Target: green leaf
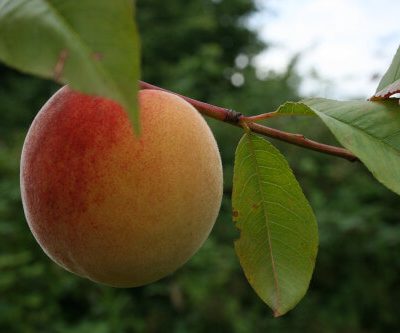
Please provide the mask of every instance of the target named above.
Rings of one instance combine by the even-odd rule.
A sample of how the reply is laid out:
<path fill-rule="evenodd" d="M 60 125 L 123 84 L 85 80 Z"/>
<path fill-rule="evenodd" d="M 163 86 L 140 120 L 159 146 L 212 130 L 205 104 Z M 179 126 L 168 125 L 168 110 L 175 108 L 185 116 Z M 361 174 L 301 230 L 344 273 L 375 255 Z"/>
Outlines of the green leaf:
<path fill-rule="evenodd" d="M 298 116 L 315 116 L 315 113 L 312 111 L 305 105 L 295 102 L 286 102 L 280 106 L 276 112 L 276 113 L 281 115 Z"/>
<path fill-rule="evenodd" d="M 138 119 L 137 94 L 139 74 L 139 38 L 133 18 L 133 2 L 129 0 L 84 0 L 76 1 L 54 0 L 0 0 L 0 60 L 8 65 L 24 72 L 70 84 L 73 88 L 89 94 L 101 95 L 115 100 L 128 110 L 137 131 L 139 127 Z"/>
<path fill-rule="evenodd" d="M 324 99 L 310 99 L 298 104 L 307 105 L 310 109 L 315 112 L 328 127 L 342 145 L 348 149 L 358 157 L 379 181 L 396 193 L 400 195 L 400 107 L 397 99 L 392 99 L 384 101 L 349 101 L 347 102 Z"/>
<path fill-rule="evenodd" d="M 379 92 L 390 85 L 396 81 L 400 79 L 400 47 L 399 47 L 394 57 L 390 66 L 387 71 L 382 78 L 377 88 L 376 92 Z"/>
<path fill-rule="evenodd" d="M 297 304 L 307 291 L 314 268 L 318 244 L 318 235 L 317 226 L 314 214 L 284 157 L 269 142 L 249 133 L 244 135 L 240 141 L 236 151 L 234 171 L 234 181 L 232 199 L 234 220 L 240 232 L 240 237 L 235 243 L 235 249 L 245 274 L 250 284 L 262 300 L 272 308 L 275 316 L 283 315 Z"/>

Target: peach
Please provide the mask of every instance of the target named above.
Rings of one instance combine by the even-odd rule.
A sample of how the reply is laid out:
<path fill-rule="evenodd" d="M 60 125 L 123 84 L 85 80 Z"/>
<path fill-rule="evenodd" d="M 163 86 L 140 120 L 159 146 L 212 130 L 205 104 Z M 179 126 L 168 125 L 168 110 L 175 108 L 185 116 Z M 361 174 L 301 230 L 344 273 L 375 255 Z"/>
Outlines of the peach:
<path fill-rule="evenodd" d="M 25 140 L 21 160 L 21 194 L 26 218 L 32 233 L 47 255 L 62 267 L 78 275 L 103 284 L 118 287 L 130 287 L 143 285 L 157 280 L 173 272 L 187 261 L 200 247 L 209 235 L 219 211 L 222 194 L 222 169 L 219 151 L 211 131 L 199 113 L 183 99 L 173 94 L 155 90 L 144 90 L 139 92 L 142 131 L 139 137 L 135 136 L 126 112 L 116 103 L 104 98 L 89 96 L 63 86 L 44 106 L 33 121 Z"/>

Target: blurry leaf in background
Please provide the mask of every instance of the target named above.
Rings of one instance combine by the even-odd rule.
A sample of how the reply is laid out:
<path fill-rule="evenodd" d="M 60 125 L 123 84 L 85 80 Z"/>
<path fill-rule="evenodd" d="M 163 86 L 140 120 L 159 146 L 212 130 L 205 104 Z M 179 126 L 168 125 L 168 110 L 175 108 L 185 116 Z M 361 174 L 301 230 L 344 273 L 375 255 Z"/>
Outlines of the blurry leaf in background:
<path fill-rule="evenodd" d="M 240 237 L 235 243 L 235 249 L 248 281 L 256 292 L 273 310 L 275 316 L 283 315 L 297 304 L 307 291 L 314 268 L 318 245 L 318 234 L 317 225 L 314 214 L 310 206 L 285 159 L 275 147 L 267 141 L 250 133 L 244 135 L 237 147 L 235 162 L 232 199 L 233 213 L 233 218 L 240 233 Z"/>
<path fill-rule="evenodd" d="M 89 94 L 96 94 L 114 99 L 127 109 L 133 120 L 135 127 L 139 129 L 136 92 L 139 76 L 139 39 L 132 16 L 133 10 L 132 1 L 122 0 L 111 1 L 101 0 L 62 1 L 57 0 L 0 0 L 0 60 L 8 65 L 24 72 L 55 80 L 66 84 L 70 84 L 73 88 Z"/>
<path fill-rule="evenodd" d="M 230 81 L 230 77 L 235 70 L 235 60 L 240 54 L 250 59 L 263 49 L 264 45 L 260 40 L 255 32 L 251 30 L 243 23 L 249 15 L 256 11 L 256 5 L 253 1 L 233 0 L 229 1 L 199 0 L 191 1 L 175 0 L 171 1 L 147 0 L 137 0 L 137 20 L 141 36 L 143 54 L 142 63 L 143 80 L 192 97 L 214 103 L 223 103 L 220 96 L 227 96 L 226 91 L 237 91 Z"/>

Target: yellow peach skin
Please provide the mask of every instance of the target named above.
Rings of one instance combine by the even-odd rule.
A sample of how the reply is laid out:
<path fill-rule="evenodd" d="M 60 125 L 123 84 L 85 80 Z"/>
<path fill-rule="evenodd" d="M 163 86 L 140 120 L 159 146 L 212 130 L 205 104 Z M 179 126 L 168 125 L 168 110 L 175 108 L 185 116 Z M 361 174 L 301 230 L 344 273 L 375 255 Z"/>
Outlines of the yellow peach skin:
<path fill-rule="evenodd" d="M 210 233 L 219 211 L 222 194 L 222 168 L 219 152 L 212 133 L 204 120 L 193 107 L 181 98 L 169 93 L 153 90 L 143 90 L 139 92 L 142 131 L 139 139 L 134 135 L 127 114 L 114 102 L 103 98 L 84 95 L 64 86 L 45 105 L 35 118 L 25 140 L 21 160 L 21 192 L 26 219 L 33 234 L 47 255 L 64 268 L 76 274 L 100 283 L 117 287 L 130 287 L 143 285 L 157 280 L 173 272 L 182 265 L 198 250 Z"/>

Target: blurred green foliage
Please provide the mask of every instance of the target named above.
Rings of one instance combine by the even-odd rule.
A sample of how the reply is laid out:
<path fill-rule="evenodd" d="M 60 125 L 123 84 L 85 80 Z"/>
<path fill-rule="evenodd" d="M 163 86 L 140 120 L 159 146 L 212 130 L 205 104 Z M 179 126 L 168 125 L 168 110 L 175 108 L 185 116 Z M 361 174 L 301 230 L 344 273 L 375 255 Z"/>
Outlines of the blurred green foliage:
<path fill-rule="evenodd" d="M 315 273 L 308 293 L 301 303 L 286 316 L 276 319 L 248 285 L 234 253 L 233 242 L 239 235 L 231 221 L 230 197 L 234 150 L 242 131 L 228 125 L 210 121 L 220 147 L 225 173 L 225 194 L 220 216 L 210 237 L 203 247 L 186 265 L 171 276 L 149 286 L 131 289 L 115 289 L 94 284 L 64 271 L 49 260 L 34 240 L 25 221 L 19 191 L 19 158 L 24 136 L 32 119 L 41 106 L 57 88 L 55 84 L 19 74 L 0 65 L 0 332 L 65 332 L 69 333 L 104 332 L 239 332 L 394 332 L 399 330 L 398 301 L 400 297 L 400 225 L 399 198 L 381 185 L 360 165 L 275 142 L 287 157 L 316 213 L 319 225 L 321 242 Z M 283 75 L 270 73 L 263 79 L 259 79 L 251 63 L 252 57 L 265 47 L 244 24 L 246 17 L 257 9 L 251 0 L 212 0 L 170 1 L 139 0 L 137 12 L 143 47 L 143 79 L 176 91 L 248 114 L 270 111 L 286 100 L 298 100 L 297 87 L 300 81 L 295 71 L 296 58 Z M 279 119 L 270 123 L 275 127 L 305 134 L 322 142 L 336 143 L 319 121 L 306 119 Z M 230 82 L 233 73 L 243 74 L 244 84 L 237 87 Z M 239 54 L 249 59 L 249 66 L 235 66 L 235 60 Z"/>

